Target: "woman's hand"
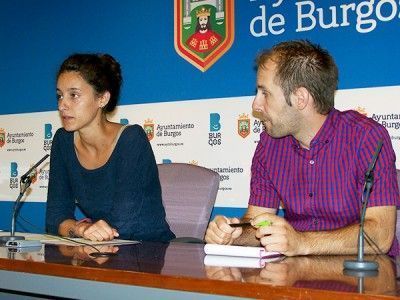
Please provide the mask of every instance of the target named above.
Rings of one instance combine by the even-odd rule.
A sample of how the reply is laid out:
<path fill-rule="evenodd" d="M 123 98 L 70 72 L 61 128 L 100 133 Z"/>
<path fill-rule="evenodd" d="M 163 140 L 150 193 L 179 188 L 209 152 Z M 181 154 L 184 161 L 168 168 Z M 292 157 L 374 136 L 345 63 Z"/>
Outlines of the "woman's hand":
<path fill-rule="evenodd" d="M 108 241 L 113 239 L 119 236 L 117 230 L 111 227 L 108 223 L 103 220 L 99 220 L 98 222 L 92 223 L 85 222 L 78 224 L 75 229 L 75 235 L 93 241 Z"/>

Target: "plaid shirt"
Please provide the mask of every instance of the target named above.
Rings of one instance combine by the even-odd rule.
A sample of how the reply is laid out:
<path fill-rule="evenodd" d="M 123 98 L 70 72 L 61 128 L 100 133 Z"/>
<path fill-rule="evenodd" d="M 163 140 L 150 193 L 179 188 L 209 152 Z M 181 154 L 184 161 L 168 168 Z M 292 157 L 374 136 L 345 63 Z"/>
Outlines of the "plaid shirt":
<path fill-rule="evenodd" d="M 332 230 L 359 222 L 365 175 L 379 140 L 384 142 L 374 170 L 374 181 L 369 200 L 368 206 L 399 206 L 399 192 L 396 175 L 395 155 L 388 132 L 384 127 L 373 120 L 353 111 L 347 111 L 343 112 L 333 109 L 329 114 L 323 125 L 311 142 L 309 150 L 302 148 L 297 140 L 290 136 L 279 138 L 272 138 L 263 131 L 253 158 L 252 167 L 251 190 L 249 204 L 269 208 L 278 208 L 280 204 L 285 208 L 285 218 L 297 231 L 313 231 Z M 397 239 L 395 240 L 390 253 L 398 251 Z"/>

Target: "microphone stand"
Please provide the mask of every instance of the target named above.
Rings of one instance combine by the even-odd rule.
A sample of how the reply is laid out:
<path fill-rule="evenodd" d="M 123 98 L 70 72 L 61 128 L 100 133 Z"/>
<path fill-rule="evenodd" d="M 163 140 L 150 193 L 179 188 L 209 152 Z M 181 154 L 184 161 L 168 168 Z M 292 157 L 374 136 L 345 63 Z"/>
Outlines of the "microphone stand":
<path fill-rule="evenodd" d="M 364 260 L 364 232 L 365 216 L 370 194 L 372 188 L 373 182 L 373 172 L 377 158 L 381 149 L 383 144 L 381 140 L 379 140 L 377 147 L 373 156 L 372 161 L 365 175 L 365 181 L 363 193 L 362 198 L 362 209 L 360 217 L 360 227 L 358 237 L 358 245 L 357 260 L 346 260 L 344 263 L 344 275 L 354 276 L 358 277 L 358 290 L 361 294 L 364 289 L 364 277 L 372 277 L 377 275 L 379 266 L 377 262 L 373 261 L 368 261 Z"/>
<path fill-rule="evenodd" d="M 20 192 L 15 202 L 13 209 L 11 223 L 11 230 L 9 236 L 0 236 L 0 245 L 6 245 L 10 242 L 25 240 L 25 236 L 15 236 L 16 220 L 17 215 L 20 208 L 20 203 L 22 198 L 27 190 L 31 184 L 33 179 L 37 173 L 36 169 L 50 154 L 46 154 L 43 158 L 28 170 L 20 179 Z M 18 245 L 19 248 L 24 245 Z M 28 244 L 25 246 L 32 246 Z"/>
<path fill-rule="evenodd" d="M 362 210 L 360 218 L 360 226 L 358 238 L 358 247 L 357 260 L 346 260 L 344 263 L 344 268 L 348 270 L 363 271 L 374 271 L 378 270 L 378 263 L 371 261 L 364 261 L 364 230 L 365 216 L 368 202 L 373 183 L 373 171 L 379 154 L 383 144 L 382 140 L 379 140 L 370 165 L 369 166 L 365 175 L 365 181 L 363 194 L 362 201 Z"/>

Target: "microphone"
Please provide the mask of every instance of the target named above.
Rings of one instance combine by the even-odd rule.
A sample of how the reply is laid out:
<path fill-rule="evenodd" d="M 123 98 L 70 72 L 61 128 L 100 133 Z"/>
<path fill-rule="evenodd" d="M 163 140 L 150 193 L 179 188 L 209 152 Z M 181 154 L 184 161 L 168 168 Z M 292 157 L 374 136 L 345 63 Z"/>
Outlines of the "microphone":
<path fill-rule="evenodd" d="M 36 174 L 36 169 L 43 161 L 49 157 L 49 154 L 47 154 L 34 165 L 23 175 L 21 176 L 20 181 L 25 184 L 26 183 L 29 181 L 29 185 L 31 183 L 33 178 Z"/>
<path fill-rule="evenodd" d="M 20 192 L 15 202 L 12 213 L 11 226 L 11 231 L 9 236 L 0 236 L 0 245 L 8 247 L 13 247 L 17 248 L 24 247 L 33 247 L 41 245 L 40 241 L 26 241 L 24 236 L 15 236 L 15 225 L 16 217 L 18 213 L 20 206 L 20 202 L 25 192 L 31 184 L 33 179 L 37 172 L 36 169 L 43 161 L 49 157 L 49 154 L 47 154 L 33 166 L 23 175 L 21 176 L 20 181 Z"/>
<path fill-rule="evenodd" d="M 377 272 L 378 268 L 378 264 L 373 261 L 364 261 L 364 230 L 365 218 L 366 210 L 371 190 L 373 183 L 373 173 L 378 156 L 381 150 L 383 144 L 382 140 L 379 140 L 375 151 L 370 164 L 365 174 L 365 181 L 363 193 L 362 198 L 362 209 L 360 217 L 360 226 L 358 238 L 358 247 L 357 260 L 346 260 L 344 263 L 345 272 L 351 275 L 352 271 L 357 276 L 365 278 L 366 274 L 360 274 L 363 272 Z"/>

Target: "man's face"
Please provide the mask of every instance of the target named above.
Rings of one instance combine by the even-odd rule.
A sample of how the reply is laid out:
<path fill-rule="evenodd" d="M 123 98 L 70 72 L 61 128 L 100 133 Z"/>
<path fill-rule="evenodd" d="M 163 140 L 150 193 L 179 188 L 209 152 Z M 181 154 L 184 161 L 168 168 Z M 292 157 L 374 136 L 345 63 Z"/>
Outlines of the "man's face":
<path fill-rule="evenodd" d="M 267 133 L 272 137 L 277 138 L 289 135 L 293 135 L 297 128 L 298 113 L 294 107 L 287 104 L 282 89 L 274 81 L 276 70 L 276 64 L 269 59 L 264 66 L 259 68 L 257 74 L 257 93 L 253 102 L 252 107 L 254 115 L 259 118 L 265 125 Z"/>
<path fill-rule="evenodd" d="M 207 29 L 208 17 L 206 16 L 200 16 L 199 19 L 200 28 L 203 30 Z"/>

